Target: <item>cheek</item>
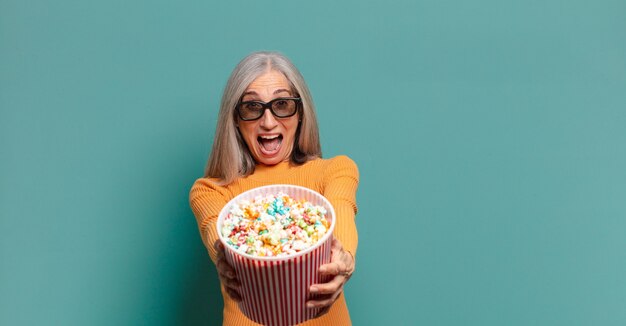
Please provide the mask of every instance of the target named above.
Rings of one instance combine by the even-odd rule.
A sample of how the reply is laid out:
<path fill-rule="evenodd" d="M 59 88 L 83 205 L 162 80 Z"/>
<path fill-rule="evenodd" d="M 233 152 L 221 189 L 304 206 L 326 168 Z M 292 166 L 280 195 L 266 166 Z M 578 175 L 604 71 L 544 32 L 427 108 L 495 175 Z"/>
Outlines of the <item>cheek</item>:
<path fill-rule="evenodd" d="M 290 122 L 289 124 L 285 125 L 285 128 L 287 132 L 290 136 L 294 137 L 298 128 L 299 122 L 296 118 L 295 121 Z"/>
<path fill-rule="evenodd" d="M 256 139 L 256 137 L 254 137 L 253 127 L 245 124 L 240 123 L 239 126 L 239 131 L 244 141 L 250 145 L 251 141 Z"/>

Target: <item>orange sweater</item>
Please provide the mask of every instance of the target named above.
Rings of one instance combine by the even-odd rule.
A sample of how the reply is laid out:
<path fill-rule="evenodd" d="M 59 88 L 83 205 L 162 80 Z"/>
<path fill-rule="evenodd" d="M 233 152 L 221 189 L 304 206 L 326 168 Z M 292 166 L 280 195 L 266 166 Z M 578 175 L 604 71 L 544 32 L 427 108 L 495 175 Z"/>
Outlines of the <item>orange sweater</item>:
<path fill-rule="evenodd" d="M 357 166 L 351 159 L 345 156 L 338 156 L 331 159 L 316 159 L 299 166 L 294 166 L 287 162 L 283 162 L 273 166 L 257 165 L 255 171 L 252 175 L 237 180 L 227 186 L 217 186 L 212 179 L 200 178 L 193 185 L 190 194 L 190 204 L 197 221 L 201 237 L 213 262 L 217 259 L 213 243 L 218 240 L 216 228 L 217 216 L 226 203 L 237 195 L 247 190 L 257 187 L 272 184 L 291 184 L 310 188 L 324 195 L 332 203 L 337 215 L 337 222 L 333 234 L 342 244 L 345 249 L 356 255 L 356 251 L 358 239 L 355 221 L 355 215 L 357 211 L 356 200 L 356 192 L 359 178 Z M 343 293 L 332 306 L 328 313 L 318 318 L 307 321 L 302 325 L 351 325 L 350 317 Z M 258 325 L 245 317 L 238 308 L 237 303 L 228 297 L 222 285 L 222 293 L 224 300 L 223 325 Z"/>

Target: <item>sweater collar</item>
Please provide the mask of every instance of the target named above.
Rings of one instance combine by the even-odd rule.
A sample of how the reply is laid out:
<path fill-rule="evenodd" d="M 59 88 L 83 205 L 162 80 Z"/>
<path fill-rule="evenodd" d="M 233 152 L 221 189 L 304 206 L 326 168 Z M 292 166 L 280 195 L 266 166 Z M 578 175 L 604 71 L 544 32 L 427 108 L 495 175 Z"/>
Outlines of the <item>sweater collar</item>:
<path fill-rule="evenodd" d="M 283 172 L 288 171 L 292 167 L 289 161 L 283 161 L 274 165 L 257 164 L 255 167 L 255 173 L 258 172 L 270 172 L 268 171 L 277 172 Z"/>

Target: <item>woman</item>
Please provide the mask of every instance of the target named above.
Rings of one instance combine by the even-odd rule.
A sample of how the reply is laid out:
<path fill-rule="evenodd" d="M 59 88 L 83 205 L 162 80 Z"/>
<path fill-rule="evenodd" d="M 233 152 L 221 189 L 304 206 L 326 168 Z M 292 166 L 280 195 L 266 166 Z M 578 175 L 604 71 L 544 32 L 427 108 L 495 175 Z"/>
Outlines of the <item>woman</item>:
<path fill-rule="evenodd" d="M 244 191 L 260 186 L 271 184 L 292 184 L 310 188 L 323 194 L 335 208 L 337 219 L 332 247 L 331 262 L 320 267 L 320 273 L 334 276 L 328 283 L 311 285 L 310 292 L 321 296 L 306 303 L 308 308 L 323 308 L 321 315 L 304 325 L 350 325 L 350 318 L 343 294 L 343 287 L 354 271 L 357 242 L 357 233 L 354 218 L 357 211 L 355 197 L 358 184 L 358 171 L 354 162 L 344 155 L 329 159 L 322 159 L 314 105 L 307 86 L 298 70 L 286 57 L 274 52 L 255 52 L 243 59 L 232 72 L 223 94 L 212 151 L 207 164 L 204 177 L 195 182 L 190 193 L 190 205 L 196 217 L 200 234 L 212 260 L 216 264 L 224 300 L 224 325 L 256 325 L 242 314 L 236 305 L 241 298 L 237 276 L 224 257 L 224 249 L 219 242 L 215 227 L 218 214 L 228 201 Z"/>

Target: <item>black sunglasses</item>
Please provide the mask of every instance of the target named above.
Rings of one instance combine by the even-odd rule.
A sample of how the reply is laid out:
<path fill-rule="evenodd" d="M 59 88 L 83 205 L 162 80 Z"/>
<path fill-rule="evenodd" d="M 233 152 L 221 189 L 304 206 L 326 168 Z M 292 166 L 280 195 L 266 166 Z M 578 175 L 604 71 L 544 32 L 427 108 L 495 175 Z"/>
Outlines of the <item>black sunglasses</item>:
<path fill-rule="evenodd" d="M 266 109 L 269 109 L 274 116 L 278 118 L 286 118 L 295 115 L 300 107 L 301 98 L 297 97 L 284 97 L 282 98 L 277 98 L 267 103 L 259 101 L 248 101 L 237 103 L 236 109 L 239 116 L 243 121 L 249 121 L 256 120 L 262 117 Z"/>

